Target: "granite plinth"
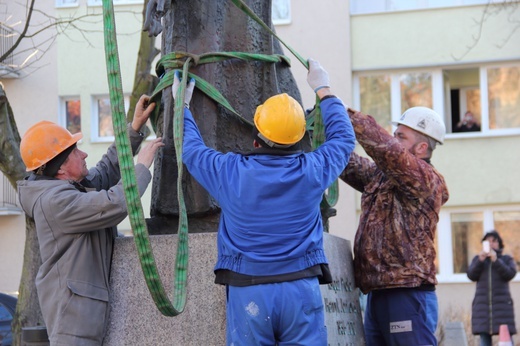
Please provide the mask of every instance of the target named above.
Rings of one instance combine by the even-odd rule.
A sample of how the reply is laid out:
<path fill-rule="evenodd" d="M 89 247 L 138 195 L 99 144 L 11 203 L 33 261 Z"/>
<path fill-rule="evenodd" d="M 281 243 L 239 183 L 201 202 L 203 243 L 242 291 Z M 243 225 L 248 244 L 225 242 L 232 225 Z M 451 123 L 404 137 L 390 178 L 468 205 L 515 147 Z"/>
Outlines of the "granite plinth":
<path fill-rule="evenodd" d="M 180 315 L 173 317 L 166 317 L 156 308 L 146 285 L 138 258 L 133 237 L 120 238 L 116 242 L 113 259 L 111 278 L 111 309 L 107 333 L 103 345 L 116 346 L 130 346 L 138 345 L 149 346 L 225 345 L 225 290 L 223 286 L 214 284 L 213 269 L 217 254 L 216 241 L 216 233 L 189 233 L 189 253 L 187 299 L 185 309 Z M 325 248 L 334 280 L 333 284 L 320 286 L 324 300 L 326 321 L 330 346 L 364 345 L 364 337 L 359 304 L 359 292 L 355 289 L 352 268 L 352 258 L 349 241 L 325 233 Z M 173 274 L 177 243 L 177 235 L 151 235 L 150 240 L 160 275 L 166 290 L 172 298 Z"/>

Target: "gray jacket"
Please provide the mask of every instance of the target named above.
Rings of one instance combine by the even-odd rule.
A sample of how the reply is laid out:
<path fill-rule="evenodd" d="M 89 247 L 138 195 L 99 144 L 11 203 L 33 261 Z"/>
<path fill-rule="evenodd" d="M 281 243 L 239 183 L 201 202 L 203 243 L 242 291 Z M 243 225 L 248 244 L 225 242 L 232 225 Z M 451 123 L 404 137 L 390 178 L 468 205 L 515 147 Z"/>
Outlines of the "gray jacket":
<path fill-rule="evenodd" d="M 101 345 L 103 339 L 106 319 L 108 314 L 109 278 L 114 239 L 117 235 L 116 227 L 128 214 L 120 174 L 116 148 L 114 143 L 95 167 L 90 169 L 87 177 L 79 184 L 69 181 L 33 175 L 18 183 L 19 200 L 26 214 L 34 219 L 37 233 L 42 261 L 36 279 L 36 285 L 41 308 L 48 332 L 51 345 Z M 141 197 L 151 179 L 151 174 L 147 167 L 138 163 L 135 167 L 138 188 Z M 129 126 L 129 134 L 134 154 L 143 138 Z"/>

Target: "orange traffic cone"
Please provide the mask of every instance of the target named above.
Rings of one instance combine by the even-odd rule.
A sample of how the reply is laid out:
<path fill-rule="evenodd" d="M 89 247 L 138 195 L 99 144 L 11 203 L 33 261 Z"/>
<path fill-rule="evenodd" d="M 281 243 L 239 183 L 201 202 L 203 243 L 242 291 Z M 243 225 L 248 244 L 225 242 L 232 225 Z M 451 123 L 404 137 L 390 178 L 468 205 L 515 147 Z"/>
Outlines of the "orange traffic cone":
<path fill-rule="evenodd" d="M 501 326 L 500 324 L 499 335 L 499 341 L 498 346 L 513 346 L 511 339 L 511 338 L 507 324 L 502 324 Z"/>

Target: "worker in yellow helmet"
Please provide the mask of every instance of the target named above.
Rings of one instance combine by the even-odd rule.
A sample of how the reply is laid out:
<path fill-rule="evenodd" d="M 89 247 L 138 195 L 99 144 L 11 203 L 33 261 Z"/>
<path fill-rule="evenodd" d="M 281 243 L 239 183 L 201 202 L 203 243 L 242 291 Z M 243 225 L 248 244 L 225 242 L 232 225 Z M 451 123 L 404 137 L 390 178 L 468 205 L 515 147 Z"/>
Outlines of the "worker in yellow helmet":
<path fill-rule="evenodd" d="M 320 99 L 327 140 L 313 152 L 302 152 L 299 144 L 305 133 L 306 123 L 303 109 L 297 101 L 288 94 L 273 95 L 257 108 L 254 116 L 255 132 L 253 143 L 255 149 L 248 155 L 232 153 L 224 154 L 206 146 L 188 107 L 184 111 L 184 144 L 183 161 L 190 173 L 218 202 L 222 210 L 218 233 L 218 258 L 214 268 L 217 284 L 227 285 L 227 345 L 327 345 L 327 334 L 324 319 L 324 310 L 319 285 L 332 282 L 323 246 L 323 226 L 320 211 L 320 204 L 324 192 L 343 170 L 355 145 L 354 133 L 344 105 L 330 90 L 328 74 L 317 61 L 310 60 L 307 81 Z M 189 105 L 195 82 L 190 81 L 184 99 Z M 172 92 L 175 98 L 179 78 L 176 74 Z"/>
<path fill-rule="evenodd" d="M 35 281 L 40 305 L 51 345 L 102 345 L 108 312 L 109 277 L 114 239 L 117 235 L 116 227 L 127 215 L 127 211 L 115 145 L 110 146 L 107 152 L 94 168 L 87 169 L 85 159 L 88 155 L 77 147 L 77 143 L 82 137 L 82 133 L 72 134 L 66 129 L 49 121 L 41 121 L 32 126 L 24 135 L 20 147 L 21 155 L 30 175 L 24 180 L 18 182 L 19 200 L 24 212 L 35 221 L 42 262 Z M 161 138 L 157 138 L 140 150 L 135 168 L 139 194 L 143 194 L 151 179 L 149 168 L 153 162 L 156 150 L 162 146 Z M 127 126 L 133 153 L 137 150 L 144 138 L 140 132 L 156 105 L 148 103 L 150 97 L 143 95 L 138 102 L 132 123 Z"/>

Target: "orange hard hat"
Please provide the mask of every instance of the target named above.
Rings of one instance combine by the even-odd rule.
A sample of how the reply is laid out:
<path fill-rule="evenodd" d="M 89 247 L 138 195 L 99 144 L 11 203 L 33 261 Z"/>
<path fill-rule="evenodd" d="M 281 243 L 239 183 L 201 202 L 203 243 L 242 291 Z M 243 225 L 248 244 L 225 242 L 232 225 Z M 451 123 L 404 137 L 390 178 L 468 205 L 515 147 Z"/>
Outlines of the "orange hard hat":
<path fill-rule="evenodd" d="M 79 141 L 82 137 L 81 133 L 72 134 L 66 129 L 50 121 L 40 121 L 27 130 L 20 143 L 20 151 L 22 158 L 26 166 L 26 171 L 32 171 L 42 166 L 50 161 L 62 152 Z"/>

